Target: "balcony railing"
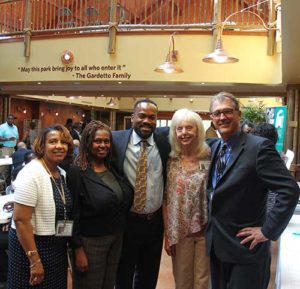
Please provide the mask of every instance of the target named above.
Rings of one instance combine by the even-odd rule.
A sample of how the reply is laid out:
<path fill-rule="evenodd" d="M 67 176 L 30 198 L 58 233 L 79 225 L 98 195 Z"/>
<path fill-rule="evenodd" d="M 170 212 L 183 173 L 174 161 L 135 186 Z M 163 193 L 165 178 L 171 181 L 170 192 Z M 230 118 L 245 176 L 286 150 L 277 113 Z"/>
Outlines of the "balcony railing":
<path fill-rule="evenodd" d="M 12 1 L 8 0 L 2 0 L 0 3 L 0 38 L 22 35 L 29 30 L 33 34 L 53 34 L 63 32 L 74 33 L 96 31 L 108 31 L 112 25 L 117 26 L 118 30 L 134 31 L 139 30 L 147 31 L 160 30 L 212 30 L 215 20 L 215 14 L 216 0 L 121 0 L 117 1 L 109 0 L 16 0 Z M 234 12 L 258 3 L 258 0 L 219 0 L 221 3 L 221 21 Z M 229 23 L 242 27 L 251 27 L 255 29 L 262 28 L 262 23 L 253 15 L 245 13 L 241 13 L 231 18 Z M 271 0 L 255 7 L 250 10 L 260 15 L 267 23 L 269 18 L 269 6 L 273 5 Z M 114 4 L 116 15 L 115 21 L 112 21 L 111 11 Z"/>

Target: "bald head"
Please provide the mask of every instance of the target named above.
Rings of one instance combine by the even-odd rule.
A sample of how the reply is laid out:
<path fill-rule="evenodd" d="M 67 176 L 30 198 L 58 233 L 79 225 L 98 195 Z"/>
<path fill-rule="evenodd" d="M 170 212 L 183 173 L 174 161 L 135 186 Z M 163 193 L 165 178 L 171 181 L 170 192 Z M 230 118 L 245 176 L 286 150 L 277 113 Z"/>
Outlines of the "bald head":
<path fill-rule="evenodd" d="M 79 147 L 80 145 L 80 144 L 79 140 L 75 139 L 73 141 L 73 146 L 75 147 Z"/>
<path fill-rule="evenodd" d="M 27 149 L 26 144 L 23 142 L 19 142 L 17 145 L 17 147 L 18 151 L 20 149 Z"/>

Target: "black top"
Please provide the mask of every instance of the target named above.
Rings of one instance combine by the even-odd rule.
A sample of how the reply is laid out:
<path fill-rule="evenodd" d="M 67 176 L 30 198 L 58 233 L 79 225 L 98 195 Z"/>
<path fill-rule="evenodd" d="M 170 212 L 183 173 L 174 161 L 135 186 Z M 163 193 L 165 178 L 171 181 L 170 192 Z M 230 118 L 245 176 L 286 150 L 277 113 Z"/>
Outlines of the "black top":
<path fill-rule="evenodd" d="M 90 168 L 88 168 L 84 171 L 78 167 L 72 166 L 67 173 L 67 183 L 73 196 L 74 202 L 73 218 L 74 222 L 73 239 L 73 244 L 76 248 L 82 246 L 82 236 L 89 237 L 96 237 L 108 235 L 123 231 L 125 229 L 126 217 L 133 200 L 133 193 L 129 186 L 123 181 L 112 171 L 112 173 L 119 185 L 122 191 L 122 196 L 121 200 L 111 187 L 104 183 L 97 173 L 96 173 Z"/>

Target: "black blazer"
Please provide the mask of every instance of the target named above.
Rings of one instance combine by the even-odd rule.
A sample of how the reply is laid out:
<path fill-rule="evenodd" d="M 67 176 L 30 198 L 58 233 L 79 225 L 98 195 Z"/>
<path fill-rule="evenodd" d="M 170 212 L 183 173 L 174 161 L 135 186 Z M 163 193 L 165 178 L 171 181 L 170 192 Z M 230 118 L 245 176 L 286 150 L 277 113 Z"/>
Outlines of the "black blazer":
<path fill-rule="evenodd" d="M 82 236 L 89 237 L 98 237 L 113 234 L 125 230 L 126 216 L 128 211 L 131 206 L 133 198 L 133 191 L 118 175 L 111 170 L 111 171 L 115 176 L 123 192 L 123 198 L 121 202 L 118 200 L 117 196 L 110 187 L 108 187 L 92 169 L 88 167 L 84 172 L 78 166 L 72 166 L 67 173 L 67 183 L 73 196 L 74 201 L 73 214 L 74 223 L 73 236 L 73 244 L 76 248 L 82 246 Z"/>
<path fill-rule="evenodd" d="M 128 129 L 130 130 L 114 131 L 112 132 L 113 138 L 112 162 L 113 167 L 114 167 L 118 174 L 125 177 L 123 169 L 123 165 L 126 153 L 126 151 L 130 138 L 133 129 Z M 158 148 L 160 156 L 162 162 L 163 170 L 164 184 L 166 181 L 166 167 L 168 156 L 170 152 L 170 147 L 168 139 L 169 129 L 167 126 L 162 128 L 157 128 L 154 133 L 154 140 Z"/>
<path fill-rule="evenodd" d="M 213 245 L 215 252 L 219 259 L 225 262 L 242 263 L 250 263 L 255 262 L 260 258 L 264 257 L 268 254 L 269 242 L 260 243 L 252 250 L 248 249 L 249 244 L 242 245 L 236 235 L 239 230 L 246 227 L 262 227 L 262 231 L 265 237 L 272 240 L 276 240 L 284 230 L 293 214 L 296 205 L 299 198 L 300 189 L 281 159 L 273 144 L 267 139 L 243 133 L 240 133 L 236 142 L 233 147 L 231 157 L 222 176 L 216 185 L 213 195 L 213 199 L 209 201 L 209 222 L 206 233 L 206 237 L 207 253 L 209 254 Z M 278 194 L 274 207 L 266 217 L 266 206 L 268 192 L 270 190 Z M 212 150 L 212 164 L 216 162 L 216 157 L 221 143 L 220 139 L 208 140 Z M 208 198 L 213 190 L 212 186 L 213 166 L 212 165 L 209 173 L 208 188 Z"/>

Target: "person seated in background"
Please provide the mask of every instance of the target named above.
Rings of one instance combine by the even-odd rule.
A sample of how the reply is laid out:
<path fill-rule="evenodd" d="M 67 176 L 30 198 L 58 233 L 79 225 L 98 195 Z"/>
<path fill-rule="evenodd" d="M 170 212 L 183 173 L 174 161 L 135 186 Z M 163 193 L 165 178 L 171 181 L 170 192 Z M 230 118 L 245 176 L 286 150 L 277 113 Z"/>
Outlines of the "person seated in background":
<path fill-rule="evenodd" d="M 34 155 L 33 151 L 29 150 L 25 153 L 24 158 L 24 162 L 19 166 L 13 169 L 11 176 L 11 182 L 15 181 L 16 178 L 18 174 L 24 166 L 30 162 L 32 160 L 36 158 L 35 153 Z"/>
<path fill-rule="evenodd" d="M 125 227 L 127 214 L 131 205 L 133 197 L 133 193 L 129 186 L 117 176 L 110 166 L 112 141 L 112 135 L 108 126 L 99 121 L 91 121 L 85 128 L 82 134 L 81 145 L 79 155 L 75 158 L 74 166 L 71 166 L 67 173 L 67 183 L 74 198 L 74 213 L 73 218 L 74 222 L 73 241 L 75 255 L 74 288 L 91 289 L 113 289 L 122 246 L 123 234 Z"/>
<path fill-rule="evenodd" d="M 24 161 L 24 156 L 28 151 L 25 143 L 23 142 L 19 142 L 17 145 L 17 151 L 14 152 L 11 157 L 12 157 L 12 161 L 13 169 L 15 169 L 17 167 L 22 165 Z"/>
<path fill-rule="evenodd" d="M 0 232 L 0 261 L 1 259 L 0 266 L 0 289 L 1 289 L 1 282 L 5 283 L 6 284 L 8 264 L 8 258 L 6 253 L 8 240 L 7 239 L 7 233 L 9 226 L 10 228 L 10 223 L 5 226 L 1 227 L 3 232 Z M 35 158 L 35 157 L 34 153 L 30 150 L 25 153 L 24 158 L 24 163 L 14 169 L 11 175 L 11 183 L 6 189 L 6 194 L 13 194 L 14 192 L 14 187 L 13 183 L 16 179 L 17 175 L 23 167 L 33 159 Z M 14 202 L 8 202 L 3 205 L 3 210 L 8 211 L 13 211 L 14 207 Z M 3 288 L 6 288 L 6 286 L 4 287 Z"/>
<path fill-rule="evenodd" d="M 246 119 L 246 121 L 245 119 L 241 125 L 241 131 L 245 132 L 246 133 L 250 133 L 253 128 L 254 124 L 250 121 Z"/>
<path fill-rule="evenodd" d="M 165 249 L 168 255 L 172 257 L 174 279 L 175 279 L 175 289 L 208 289 L 209 283 L 209 258 L 206 254 L 204 233 L 208 219 L 207 208 L 206 188 L 208 171 L 210 163 L 210 150 L 205 141 L 205 131 L 201 117 L 196 113 L 187 109 L 180 109 L 175 112 L 172 119 L 169 138 L 171 146 L 171 150 L 170 157 L 167 164 L 167 181 L 163 205 L 163 212 L 165 232 Z"/>
<path fill-rule="evenodd" d="M 79 153 L 80 141 L 77 139 L 73 139 L 73 149 L 74 159 Z"/>

